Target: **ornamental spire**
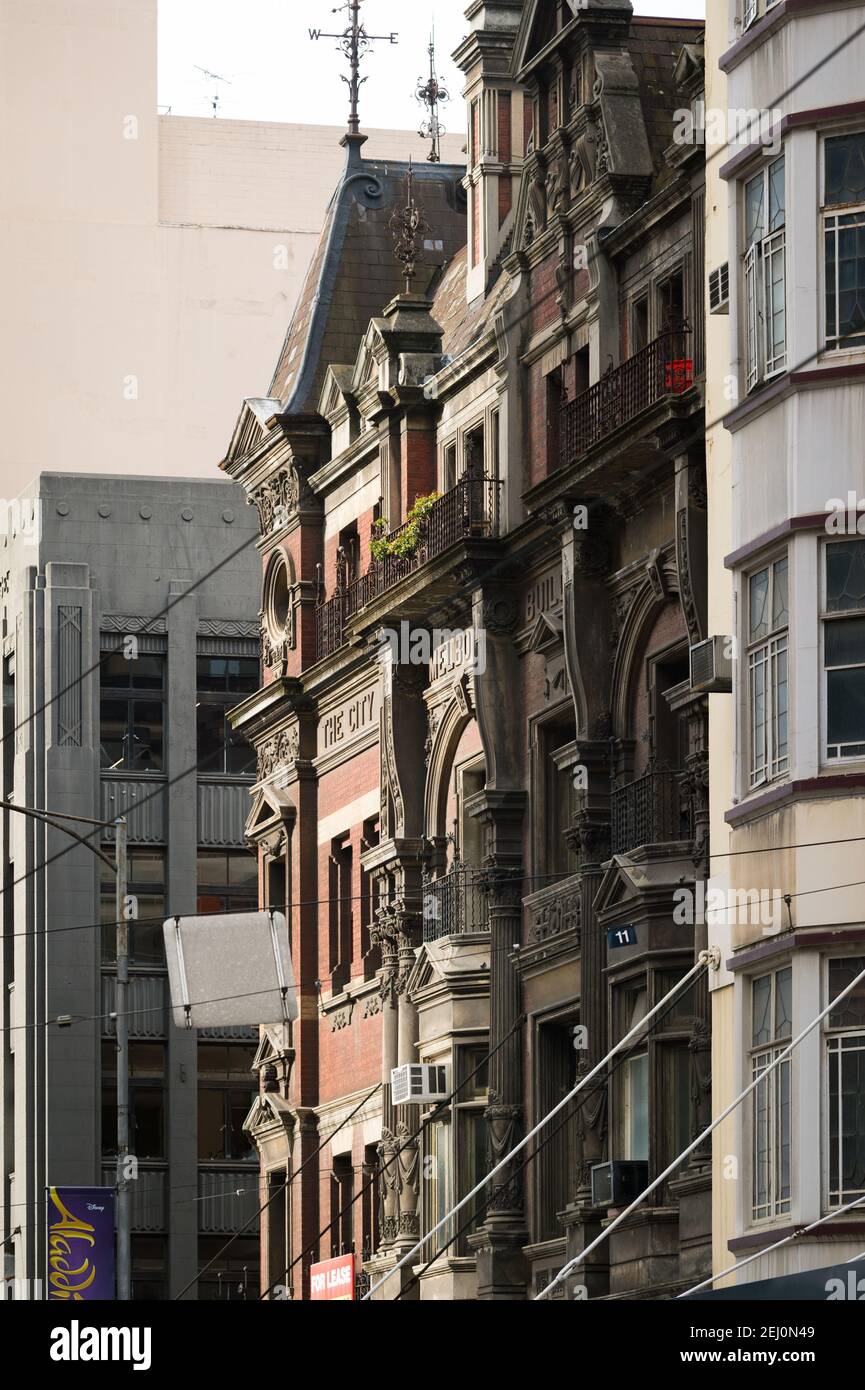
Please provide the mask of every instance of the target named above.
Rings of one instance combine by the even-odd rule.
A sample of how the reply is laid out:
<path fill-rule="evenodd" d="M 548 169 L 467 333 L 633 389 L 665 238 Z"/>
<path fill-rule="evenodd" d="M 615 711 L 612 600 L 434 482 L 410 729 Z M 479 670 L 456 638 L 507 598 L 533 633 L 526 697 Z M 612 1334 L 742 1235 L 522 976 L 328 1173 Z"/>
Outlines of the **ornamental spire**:
<path fill-rule="evenodd" d="M 381 41 L 398 44 L 398 32 L 392 32 L 387 35 L 369 35 L 366 31 L 360 16 L 361 0 L 348 0 L 345 4 L 332 9 L 332 13 L 347 12 L 349 20 L 347 28 L 341 33 L 329 33 L 313 28 L 309 28 L 310 39 L 331 38 L 337 40 L 337 49 L 343 53 L 349 62 L 350 76 L 341 75 L 350 89 L 350 108 L 347 134 L 354 136 L 360 135 L 359 99 L 360 88 L 368 78 L 359 76 L 361 62 L 375 42 Z"/>
<path fill-rule="evenodd" d="M 431 229 L 423 217 L 423 210 L 414 197 L 414 177 L 413 166 L 410 158 L 405 187 L 405 205 L 394 213 L 389 221 L 395 237 L 395 258 L 402 264 L 405 277 L 405 294 L 412 295 L 412 282 L 416 274 L 416 267 L 423 259 L 423 236 Z"/>
<path fill-rule="evenodd" d="M 418 132 L 421 138 L 430 141 L 431 147 L 427 159 L 429 163 L 441 163 L 441 136 L 446 133 L 445 128 L 440 119 L 439 110 L 441 105 L 450 101 L 449 93 L 436 74 L 435 47 L 435 34 L 433 26 L 428 52 L 429 56 L 429 75 L 427 79 L 420 77 L 417 84 L 416 97 L 429 111 L 429 118 L 423 121 Z"/>

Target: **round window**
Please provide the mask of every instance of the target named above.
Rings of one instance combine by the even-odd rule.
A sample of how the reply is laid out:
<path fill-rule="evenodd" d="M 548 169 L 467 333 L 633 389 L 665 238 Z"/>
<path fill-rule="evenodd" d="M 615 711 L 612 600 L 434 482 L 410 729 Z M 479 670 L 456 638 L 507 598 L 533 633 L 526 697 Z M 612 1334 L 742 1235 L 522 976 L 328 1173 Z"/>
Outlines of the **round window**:
<path fill-rule="evenodd" d="M 265 611 L 268 625 L 272 637 L 279 639 L 284 637 L 289 624 L 290 612 L 290 583 L 288 566 L 285 556 L 280 553 L 274 557 L 267 572 L 265 600 Z"/>

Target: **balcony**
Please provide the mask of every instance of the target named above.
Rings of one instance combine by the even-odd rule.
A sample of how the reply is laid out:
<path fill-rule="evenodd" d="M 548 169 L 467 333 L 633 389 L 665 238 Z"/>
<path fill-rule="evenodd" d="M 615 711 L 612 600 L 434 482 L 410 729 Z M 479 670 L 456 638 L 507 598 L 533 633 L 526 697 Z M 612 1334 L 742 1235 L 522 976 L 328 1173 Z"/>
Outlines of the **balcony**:
<path fill-rule="evenodd" d="M 465 475 L 456 485 L 434 503 L 420 524 L 420 542 L 410 555 L 389 555 L 372 563 L 366 574 L 348 583 L 338 577 L 336 594 L 317 607 L 317 659 L 322 660 L 336 652 L 345 642 L 347 622 L 372 602 L 418 571 L 430 561 L 466 540 L 490 538 L 498 534 L 502 483 L 495 479 Z M 389 533 L 387 540 L 396 542 L 407 528 L 406 524 Z"/>
<path fill-rule="evenodd" d="M 429 942 L 450 936 L 489 931 L 489 924 L 486 899 L 482 887 L 482 877 L 480 871 L 470 866 L 460 864 L 443 877 L 425 880 L 423 888 L 423 942 Z"/>
<path fill-rule="evenodd" d="M 629 423 L 650 407 L 666 399 L 681 396 L 694 385 L 694 363 L 691 354 L 691 330 L 685 325 L 681 328 L 666 330 L 644 348 L 616 368 L 611 367 L 596 384 L 562 406 L 559 467 L 569 467 L 621 427 Z"/>
<path fill-rule="evenodd" d="M 681 772 L 667 768 L 652 768 L 640 778 L 613 791 L 611 798 L 611 854 L 627 853 L 642 845 L 686 841 L 693 837 L 690 805 L 681 788 Z"/>

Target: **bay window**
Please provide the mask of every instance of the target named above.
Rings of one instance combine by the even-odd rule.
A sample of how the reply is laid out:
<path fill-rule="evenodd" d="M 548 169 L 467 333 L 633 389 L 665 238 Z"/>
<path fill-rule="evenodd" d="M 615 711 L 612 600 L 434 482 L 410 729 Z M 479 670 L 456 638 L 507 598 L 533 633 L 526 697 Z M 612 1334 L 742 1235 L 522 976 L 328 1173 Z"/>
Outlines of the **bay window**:
<path fill-rule="evenodd" d="M 827 544 L 825 552 L 824 671 L 826 720 L 826 757 L 830 760 L 865 757 L 865 539 L 851 539 Z"/>
<path fill-rule="evenodd" d="M 788 724 L 788 652 L 789 638 L 788 561 L 786 555 L 751 575 L 747 585 L 749 783 L 750 790 L 783 775 L 789 770 Z"/>
<path fill-rule="evenodd" d="M 751 1082 L 762 1078 L 751 1096 L 751 1177 L 752 1181 L 751 1208 L 753 1221 L 769 1220 L 790 1211 L 791 1195 L 791 1057 L 769 1072 L 769 1068 L 786 1049 L 792 1038 L 792 966 L 752 980 L 751 986 L 750 1049 Z"/>
<path fill-rule="evenodd" d="M 826 138 L 824 145 L 823 191 L 823 232 L 824 236 L 826 347 L 831 351 L 865 348 L 865 132 Z"/>
<path fill-rule="evenodd" d="M 826 1063 L 828 1071 L 827 1096 L 828 1145 L 827 1150 L 828 1208 L 840 1206 L 865 1195 L 865 984 L 861 984 L 829 1013 L 826 1023 Z M 828 963 L 828 999 L 835 999 L 865 967 L 865 957 L 830 959 Z"/>
<path fill-rule="evenodd" d="M 761 381 L 783 371 L 786 366 L 786 251 L 785 210 L 785 162 L 783 154 L 745 184 L 745 254 L 744 261 L 745 337 L 748 392 Z"/>

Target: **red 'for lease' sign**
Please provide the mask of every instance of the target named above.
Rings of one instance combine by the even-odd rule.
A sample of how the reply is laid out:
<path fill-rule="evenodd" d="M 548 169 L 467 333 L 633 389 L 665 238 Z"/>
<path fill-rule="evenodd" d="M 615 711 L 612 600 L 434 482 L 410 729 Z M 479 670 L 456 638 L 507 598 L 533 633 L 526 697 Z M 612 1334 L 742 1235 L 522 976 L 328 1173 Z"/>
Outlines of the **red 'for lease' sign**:
<path fill-rule="evenodd" d="M 355 1300 L 355 1256 L 351 1254 L 312 1265 L 311 1270 L 311 1300 Z"/>

